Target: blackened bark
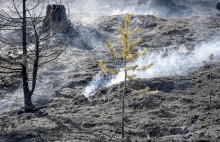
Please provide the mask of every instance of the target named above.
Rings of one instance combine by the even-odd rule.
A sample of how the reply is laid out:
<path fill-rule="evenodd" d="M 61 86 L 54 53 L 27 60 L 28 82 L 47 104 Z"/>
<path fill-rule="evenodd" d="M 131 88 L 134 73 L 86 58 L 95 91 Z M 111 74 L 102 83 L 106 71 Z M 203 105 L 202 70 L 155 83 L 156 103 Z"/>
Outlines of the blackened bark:
<path fill-rule="evenodd" d="M 39 48 L 40 44 L 39 41 L 39 37 L 36 30 L 36 28 L 34 25 L 35 33 L 36 42 L 35 49 L 35 57 L 33 69 L 32 76 L 33 76 L 32 85 L 31 94 L 33 94 L 34 90 L 35 90 L 37 77 L 39 62 L 39 51 L 40 53 Z"/>
<path fill-rule="evenodd" d="M 31 93 L 30 89 L 29 91 L 28 78 L 27 69 L 25 65 L 22 65 L 22 70 L 23 84 L 24 100 L 24 109 L 26 112 L 30 112 L 34 110 L 35 107 L 32 103 L 32 102 L 31 98 L 33 93 Z"/>
<path fill-rule="evenodd" d="M 124 129 L 124 122 L 125 114 L 124 107 L 125 109 L 124 105 L 125 103 L 124 99 L 126 92 L 127 78 L 127 70 L 124 70 L 124 76 L 125 74 L 124 82 L 124 86 L 122 98 L 122 139 L 124 139 L 125 132 Z M 124 69 L 126 69 L 126 61 L 124 61 Z"/>
<path fill-rule="evenodd" d="M 23 0 L 23 57 L 22 70 L 23 84 L 24 100 L 24 108 L 26 112 L 29 111 L 27 112 L 31 111 L 35 108 L 33 104 L 32 103 L 31 98 L 33 93 L 29 90 L 28 79 L 28 73 L 27 56 L 27 47 L 26 36 L 27 38 L 26 33 L 26 0 Z"/>
<path fill-rule="evenodd" d="M 43 21 L 43 32 L 50 32 L 52 33 L 58 31 L 62 33 L 62 32 L 64 33 L 68 32 L 66 31 L 67 29 L 65 28 L 60 31 L 59 30 L 60 27 L 67 27 L 63 25 L 67 25 L 67 23 L 66 18 L 67 20 L 66 8 L 62 5 L 52 4 L 54 5 L 48 5 L 47 7 L 46 16 Z"/>
<path fill-rule="evenodd" d="M 27 37 L 26 33 L 27 35 L 26 30 L 26 0 L 23 0 L 23 29 L 22 27 L 23 35 L 23 63 L 26 67 L 27 70 L 27 46 L 26 37 Z"/>

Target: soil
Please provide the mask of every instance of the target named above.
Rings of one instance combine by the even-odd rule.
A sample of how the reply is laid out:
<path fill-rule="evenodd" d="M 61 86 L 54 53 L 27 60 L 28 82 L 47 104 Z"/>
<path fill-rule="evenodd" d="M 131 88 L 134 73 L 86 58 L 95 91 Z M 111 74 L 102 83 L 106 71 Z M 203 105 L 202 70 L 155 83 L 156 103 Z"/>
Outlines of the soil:
<path fill-rule="evenodd" d="M 101 87 L 95 91 L 95 95 L 87 98 L 83 94 L 87 85 L 90 83 L 95 75 L 100 72 L 97 61 L 101 59 L 109 66 L 122 66 L 121 61 L 112 59 L 105 49 L 100 47 L 91 49 L 93 43 L 89 41 L 88 49 L 82 46 L 82 51 L 79 43 L 76 45 L 78 49 L 68 48 L 56 61 L 44 66 L 42 71 L 40 71 L 40 77 L 52 76 L 54 78 L 49 81 L 50 87 L 41 85 L 34 95 L 39 96 L 42 90 L 50 95 L 46 103 L 42 103 L 42 98 L 34 101 L 37 106 L 42 107 L 32 113 L 24 113 L 17 107 L 12 110 L 8 109 L 0 111 L 0 142 L 23 142 L 76 141 L 85 142 L 89 141 L 93 142 L 110 141 L 114 142 L 121 141 L 121 98 L 123 83 L 116 84 L 109 87 Z M 212 64 L 205 62 L 203 66 L 192 70 L 185 74 L 146 79 L 135 79 L 128 82 L 128 88 L 125 99 L 125 133 L 126 141 L 179 142 L 220 142 L 220 86 L 220 63 L 217 61 Z M 185 17 L 158 17 L 150 15 L 132 15 L 131 22 L 133 27 L 140 26 L 140 31 L 137 36 L 142 36 L 142 41 L 136 49 L 141 49 L 146 48 L 150 51 L 165 49 L 171 47 L 180 48 L 182 44 L 191 51 L 197 46 L 205 42 L 211 41 L 219 37 L 220 26 L 220 17 L 216 15 L 195 16 Z M 111 42 L 115 42 L 117 37 L 117 26 L 122 24 L 122 15 L 100 17 L 91 25 L 85 26 L 94 33 L 98 33 L 98 42 L 104 42 L 108 38 Z M 19 81 L 17 76 L 12 76 L 7 78 L 1 79 L 0 86 L 1 90 L 0 94 L 0 98 L 5 98 L 4 94 L 14 91 L 19 87 Z M 142 93 L 133 95 L 132 90 L 145 89 L 147 85 L 152 90 L 159 90 L 159 94 L 149 95 Z M 22 105 L 22 99 L 17 99 L 15 103 Z M 211 101 L 210 100 L 210 92 L 212 92 Z M 80 29 L 80 24 L 76 26 Z"/>

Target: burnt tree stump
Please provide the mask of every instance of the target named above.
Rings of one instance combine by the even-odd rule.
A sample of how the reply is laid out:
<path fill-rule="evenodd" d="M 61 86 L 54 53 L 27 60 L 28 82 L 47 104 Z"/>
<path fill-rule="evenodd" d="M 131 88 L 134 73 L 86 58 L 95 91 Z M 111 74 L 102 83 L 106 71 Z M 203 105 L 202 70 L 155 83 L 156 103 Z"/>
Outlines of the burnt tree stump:
<path fill-rule="evenodd" d="M 43 20 L 43 32 L 54 33 L 65 33 L 67 32 L 67 28 L 69 25 L 68 21 L 67 20 L 66 7 L 65 9 L 64 5 L 52 4 L 54 5 L 48 5 L 46 11 L 46 16 Z"/>
<path fill-rule="evenodd" d="M 173 0 L 150 0 L 148 4 L 150 4 L 148 5 L 156 8 L 166 8 L 171 10 L 172 12 L 175 6 L 175 2 L 174 4 Z"/>
<path fill-rule="evenodd" d="M 147 4 L 147 0 L 137 0 L 137 4 L 140 5 L 146 5 Z"/>
<path fill-rule="evenodd" d="M 218 3 L 217 4 L 215 8 L 219 11 L 220 11 L 220 2 Z"/>

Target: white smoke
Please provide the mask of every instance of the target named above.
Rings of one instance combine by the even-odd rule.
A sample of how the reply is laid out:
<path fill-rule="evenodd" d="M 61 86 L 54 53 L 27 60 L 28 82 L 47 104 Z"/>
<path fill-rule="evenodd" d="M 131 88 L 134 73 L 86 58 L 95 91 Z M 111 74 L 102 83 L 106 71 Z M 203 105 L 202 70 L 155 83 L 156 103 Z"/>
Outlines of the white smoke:
<path fill-rule="evenodd" d="M 133 72 L 129 72 L 129 74 L 135 74 L 138 76 L 135 78 L 149 78 L 162 77 L 174 75 L 183 75 L 194 71 L 200 67 L 204 65 L 204 61 L 208 63 L 210 62 L 209 60 L 209 56 L 212 52 L 213 53 L 215 57 L 215 61 L 220 60 L 220 39 L 212 41 L 205 43 L 195 47 L 196 48 L 192 50 L 188 50 L 186 47 L 182 46 L 177 49 L 171 47 L 170 49 L 164 49 L 151 51 L 146 54 L 146 55 L 139 58 L 135 61 L 129 64 L 129 65 L 133 65 L 144 66 L 149 64 L 152 63 L 154 64 L 151 68 L 145 71 Z M 104 78 L 100 78 L 100 75 L 96 75 L 93 80 L 86 88 L 84 93 L 83 94 L 88 97 L 88 96 L 93 95 L 93 94 L 99 87 L 106 86 L 110 86 L 114 84 L 116 84 L 124 80 L 124 76 L 123 72 L 120 72 L 120 73 L 113 77 L 108 82 L 104 82 Z"/>
<path fill-rule="evenodd" d="M 44 0 L 44 3 L 42 3 L 32 12 L 38 14 L 39 14 L 43 7 L 42 16 L 45 15 L 46 11 L 46 6 L 49 4 L 63 4 L 66 8 L 68 14 L 68 8 L 71 21 L 79 21 L 83 22 L 90 23 L 94 22 L 98 17 L 108 15 L 116 15 L 128 13 L 135 14 L 151 14 L 157 16 L 166 16 L 167 10 L 169 11 L 170 10 L 169 6 L 168 8 L 164 7 L 160 8 L 160 3 L 157 4 L 156 7 L 151 5 L 152 1 L 155 1 L 153 0 L 147 0 L 145 1 L 149 1 L 144 4 L 138 4 L 137 0 L 110 0 L 112 1 L 106 0 Z M 206 13 L 215 15 L 219 12 L 214 8 L 218 1 L 217 0 L 213 0 L 209 2 L 209 5 L 206 5 L 206 3 L 200 1 L 190 2 L 180 1 L 175 1 L 176 4 L 187 8 L 183 11 L 182 16 L 197 15 L 201 15 Z M 12 13 L 8 7 L 10 7 L 14 12 L 12 0 L 6 1 L 0 0 L 1 5 L 2 9 L 7 13 L 11 15 L 17 15 Z M 35 6 L 38 1 L 39 0 L 28 0 L 26 1 L 27 5 L 27 9 L 31 9 Z M 16 0 L 15 2 L 17 7 L 22 1 L 23 0 L 21 0 Z M 22 9 L 22 5 L 20 5 L 19 10 L 20 12 Z M 177 9 L 181 11 L 181 8 L 177 8 Z M 3 10 L 2 12 L 0 13 L 4 14 Z M 203 9 L 205 10 L 200 10 Z M 174 15 L 176 14 L 171 14 Z"/>
<path fill-rule="evenodd" d="M 87 97 L 89 97 L 91 94 L 93 92 L 97 89 L 104 84 L 106 84 L 104 78 L 105 77 L 103 77 L 101 72 L 100 72 L 96 75 L 95 76 L 92 81 L 86 88 L 83 94 Z"/>
<path fill-rule="evenodd" d="M 207 4 L 201 0 L 202 1 L 193 1 L 189 2 L 181 1 L 174 1 L 176 5 L 176 11 L 171 11 L 171 7 L 163 6 L 162 7 L 160 3 L 152 5 L 153 0 L 145 0 L 148 1 L 144 4 L 138 4 L 138 0 L 110 0 L 112 1 L 106 0 L 61 0 L 61 3 L 70 8 L 70 17 L 71 21 L 79 21 L 87 23 L 93 23 L 97 18 L 101 16 L 112 15 L 119 15 L 127 13 L 130 13 L 136 15 L 145 15 L 149 14 L 157 16 L 183 16 L 202 15 L 206 15 L 208 14 L 215 15 L 219 12 L 214 8 L 217 3 L 217 0 L 210 1 L 208 6 Z M 54 3 L 53 0 L 49 0 L 50 4 Z M 206 10 L 201 10 L 201 9 L 205 9 Z"/>
<path fill-rule="evenodd" d="M 187 53 L 189 52 L 186 47 L 182 47 L 178 50 L 170 49 L 168 51 L 164 50 L 148 52 L 147 55 L 139 59 L 135 62 L 130 64 L 137 64 L 140 66 L 153 62 L 154 66 L 150 69 L 144 72 L 137 72 L 138 78 L 149 78 L 165 76 L 173 75 L 177 74 L 181 75 L 193 70 L 203 65 L 203 60 L 208 60 L 209 53 L 215 53 L 216 59 L 220 59 L 218 53 L 220 53 L 218 47 L 220 42 L 213 42 L 215 41 L 195 47 L 197 48 L 189 54 Z M 61 0 L 61 5 L 63 4 L 70 9 L 69 18 L 72 22 L 77 21 L 84 23 L 93 23 L 98 17 L 108 15 L 115 15 L 127 13 L 136 14 L 155 14 L 153 15 L 161 14 L 161 11 L 153 11 L 149 9 L 148 5 L 136 5 L 134 2 L 137 0 L 132 1 L 124 0 L 111 0 L 113 1 L 105 0 Z M 35 92 L 34 96 L 39 95 L 43 95 L 38 98 L 44 98 L 48 97 L 54 93 L 50 90 L 60 89 L 58 87 L 63 85 L 63 82 L 67 82 L 68 75 L 74 72 L 74 65 L 78 63 L 80 59 L 73 55 L 72 56 L 73 52 L 69 51 L 68 54 L 63 55 L 62 63 L 69 66 L 61 69 L 60 72 L 52 72 L 55 71 L 51 68 L 47 67 L 39 71 L 39 76 L 38 85 Z M 87 97 L 95 91 L 101 86 L 109 86 L 113 84 L 117 83 L 123 80 L 123 74 L 119 74 L 110 78 L 106 79 L 106 77 L 100 73 L 95 76 L 90 84 L 86 88 L 84 93 Z M 22 106 L 23 102 L 22 91 L 22 87 L 20 89 L 14 92 L 6 94 L 5 99 L 0 100 L 0 110 L 6 108 L 16 106 Z M 6 1 L 1 0 L 0 2 L 3 9 L 11 15 L 14 16 L 7 7 L 13 7 L 12 0 Z M 46 0 L 45 4 L 38 7 L 35 11 L 37 15 L 41 10 L 42 6 L 44 6 L 43 14 L 44 16 L 46 12 L 46 8 L 47 4 L 55 4 L 54 0 Z M 27 0 L 27 7 L 29 8 L 33 7 L 37 0 Z M 15 2 L 18 4 L 23 0 L 19 0 Z M 83 31 L 82 35 L 90 33 Z M 95 40 L 91 45 L 97 45 Z M 11 36 L 12 40 L 13 38 L 18 36 Z M 57 0 L 59 4 L 60 0 Z M 68 55 L 69 59 L 66 59 Z M 83 58 L 88 58 L 86 57 L 80 57 Z M 89 37 L 94 37 L 90 36 L 86 35 Z M 200 11 L 202 8 L 199 8 Z M 0 13 L 4 14 L 3 12 Z"/>

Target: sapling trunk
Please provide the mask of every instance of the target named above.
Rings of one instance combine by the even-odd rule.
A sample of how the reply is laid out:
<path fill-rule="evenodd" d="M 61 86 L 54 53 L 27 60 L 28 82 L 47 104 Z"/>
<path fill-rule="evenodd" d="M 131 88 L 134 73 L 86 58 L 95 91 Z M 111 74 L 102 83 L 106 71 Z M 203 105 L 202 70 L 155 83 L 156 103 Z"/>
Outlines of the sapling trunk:
<path fill-rule="evenodd" d="M 213 65 L 212 60 L 213 62 L 214 56 L 214 54 L 212 52 L 209 57 L 210 61 L 211 61 L 211 65 Z M 213 94 L 212 87 L 209 94 L 210 96 L 210 104 L 211 106 L 212 96 Z M 210 70 L 210 74 L 209 79 L 211 83 L 212 81 L 212 72 Z"/>
<path fill-rule="evenodd" d="M 124 74 L 125 75 L 124 80 L 124 86 L 122 98 L 122 139 L 124 139 L 124 99 L 126 92 L 127 77 L 127 70 L 124 70 Z M 124 61 L 124 69 L 126 68 L 126 61 Z"/>
<path fill-rule="evenodd" d="M 210 94 L 210 104 L 211 106 L 212 95 L 213 93 L 211 89 Z M 210 73 L 210 83 L 212 80 L 212 73 Z"/>

